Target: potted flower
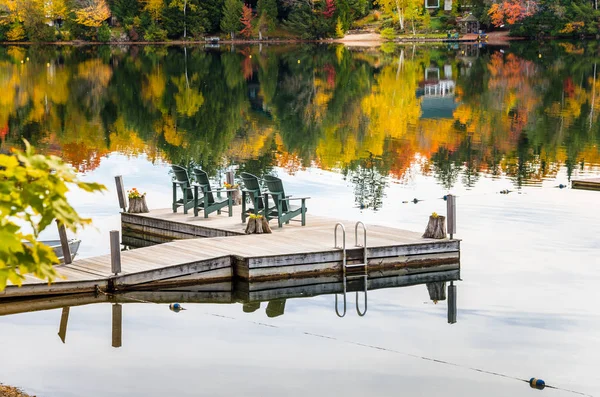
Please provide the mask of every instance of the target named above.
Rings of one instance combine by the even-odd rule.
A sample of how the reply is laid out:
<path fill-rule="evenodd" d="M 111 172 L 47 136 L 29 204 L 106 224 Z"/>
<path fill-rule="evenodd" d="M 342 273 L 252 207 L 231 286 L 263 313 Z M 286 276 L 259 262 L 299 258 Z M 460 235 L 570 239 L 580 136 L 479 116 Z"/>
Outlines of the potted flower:
<path fill-rule="evenodd" d="M 145 191 L 142 195 L 135 187 L 128 191 L 128 195 L 129 203 L 128 213 L 148 213 L 149 211 L 145 199 L 146 195 Z"/>
<path fill-rule="evenodd" d="M 228 190 L 233 190 L 235 191 L 231 192 L 232 195 L 233 205 L 240 205 L 241 203 L 241 193 L 239 190 L 239 184 L 232 184 L 225 182 L 223 185 L 224 188 Z"/>

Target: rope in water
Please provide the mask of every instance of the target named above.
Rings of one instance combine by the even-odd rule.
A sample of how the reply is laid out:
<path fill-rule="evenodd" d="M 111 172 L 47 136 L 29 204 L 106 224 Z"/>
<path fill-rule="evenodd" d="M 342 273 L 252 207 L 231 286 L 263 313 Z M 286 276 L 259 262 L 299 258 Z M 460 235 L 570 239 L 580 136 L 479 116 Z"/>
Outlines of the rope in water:
<path fill-rule="evenodd" d="M 529 384 L 530 380 L 524 379 L 509 375 L 468 366 L 455 363 L 430 357 L 408 353 L 393 349 L 374 345 L 366 344 L 354 341 L 335 338 L 330 336 L 303 331 L 298 331 L 302 334 L 309 336 L 321 338 L 358 346 L 406 356 L 455 367 L 504 378 L 514 380 L 521 381 Z M 261 326 L 272 328 L 283 329 L 284 327 L 251 320 L 234 317 L 208 312 L 201 312 L 202 314 L 210 316 L 238 321 L 242 321 Z M 545 387 L 587 397 L 593 397 L 592 395 L 568 389 L 562 388 L 557 386 L 545 385 Z M 141 303 L 156 304 L 163 305 L 160 303 L 147 301 L 140 299 L 128 297 L 123 295 L 118 296 L 133 301 Z M 117 296 L 114 294 L 109 294 L 99 290 L 100 293 L 107 296 Z"/>

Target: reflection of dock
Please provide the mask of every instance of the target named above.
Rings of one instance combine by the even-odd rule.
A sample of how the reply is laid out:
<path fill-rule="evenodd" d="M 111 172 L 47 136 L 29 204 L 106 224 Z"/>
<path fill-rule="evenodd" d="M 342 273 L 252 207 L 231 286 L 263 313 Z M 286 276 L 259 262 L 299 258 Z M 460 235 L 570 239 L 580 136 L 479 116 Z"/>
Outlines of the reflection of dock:
<path fill-rule="evenodd" d="M 591 178 L 587 179 L 582 179 L 572 180 L 572 188 L 574 189 L 593 190 L 600 190 L 600 178 Z"/>
<path fill-rule="evenodd" d="M 188 304 L 241 304 L 241 311 L 245 313 L 257 312 L 266 301 L 265 313 L 269 317 L 277 317 L 285 314 L 285 308 L 288 300 L 292 299 L 313 297 L 320 295 L 336 295 L 344 290 L 343 282 L 336 275 L 302 280 L 292 279 L 276 281 L 254 282 L 242 281 L 195 285 L 183 285 L 176 288 L 157 290 L 127 292 L 114 294 L 100 293 L 73 294 L 54 297 L 42 297 L 0 301 L 0 316 L 62 308 L 58 335 L 62 342 L 66 344 L 70 308 L 80 306 L 102 303 L 112 304 L 112 347 L 122 347 L 123 315 L 128 311 L 123 309 L 123 305 L 132 304 L 162 304 L 166 306 L 173 302 L 178 302 L 192 309 Z M 411 274 L 405 269 L 376 273 L 374 278 L 367 281 L 367 291 L 422 285 L 427 287 L 422 290 L 424 297 L 426 292 L 433 301 L 446 300 L 446 287 L 448 291 L 448 323 L 452 324 L 456 322 L 456 286 L 452 283 L 459 279 L 459 270 L 443 270 L 446 266 L 440 266 L 437 271 L 418 274 Z M 364 311 L 362 315 L 367 311 L 367 295 L 361 280 L 349 281 L 346 287 L 348 292 L 364 291 Z"/>
<path fill-rule="evenodd" d="M 182 282 L 207 283 L 231 281 L 235 278 L 256 281 L 276 280 L 284 278 L 305 278 L 320 275 L 340 275 L 342 271 L 342 251 L 333 247 L 333 231 L 336 220 L 318 217 L 308 217 L 308 226 L 285 225 L 281 230 L 276 228 L 272 234 L 246 235 L 239 213 L 230 218 L 226 214 L 212 216 L 207 219 L 164 210 L 158 210 L 145 214 L 122 214 L 123 244 L 144 245 L 168 241 L 167 243 L 121 252 L 121 274 L 113 275 L 110 255 L 76 260 L 71 264 L 58 266 L 57 271 L 66 277 L 50 285 L 32 276 L 27 276 L 22 287 L 9 286 L 0 294 L 0 298 L 79 293 L 98 291 L 117 291 L 175 286 Z M 423 239 L 419 233 L 381 226 L 368 226 L 368 246 L 367 253 L 369 276 L 392 269 L 406 269 L 416 273 L 442 265 L 451 267 L 443 270 L 459 270 L 459 240 L 444 240 Z M 351 246 L 347 251 L 348 264 L 363 263 L 363 249 Z"/>

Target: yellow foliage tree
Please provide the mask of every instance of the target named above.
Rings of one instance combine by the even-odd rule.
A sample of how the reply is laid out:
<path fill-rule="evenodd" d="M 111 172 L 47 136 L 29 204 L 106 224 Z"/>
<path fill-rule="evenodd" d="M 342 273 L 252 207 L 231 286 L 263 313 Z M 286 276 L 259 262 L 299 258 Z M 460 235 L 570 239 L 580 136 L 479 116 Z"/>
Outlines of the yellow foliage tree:
<path fill-rule="evenodd" d="M 105 0 L 79 0 L 80 7 L 75 12 L 76 16 L 76 20 L 79 24 L 90 27 L 100 27 L 104 21 L 106 21 L 111 15 L 110 10 Z"/>

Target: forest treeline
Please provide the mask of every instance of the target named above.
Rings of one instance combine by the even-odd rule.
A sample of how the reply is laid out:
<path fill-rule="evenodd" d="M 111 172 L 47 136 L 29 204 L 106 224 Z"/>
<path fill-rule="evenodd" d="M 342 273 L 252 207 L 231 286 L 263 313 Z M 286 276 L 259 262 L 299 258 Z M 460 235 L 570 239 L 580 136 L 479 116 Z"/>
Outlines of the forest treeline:
<path fill-rule="evenodd" d="M 241 0 L 0 0 L 0 41 L 46 41 L 69 40 L 120 41 L 162 41 L 170 39 L 192 38 L 214 33 L 222 33 L 234 37 L 270 37 L 277 29 L 279 34 L 308 39 L 330 37 L 349 29 L 353 21 L 368 14 L 373 6 L 372 0 L 250 0 L 245 2 Z"/>
<path fill-rule="evenodd" d="M 196 39 L 209 34 L 218 34 L 224 37 L 249 39 L 284 38 L 317 39 L 344 36 L 349 29 L 366 28 L 379 32 L 385 31 L 388 35 L 426 33 L 441 33 L 460 29 L 459 19 L 467 13 L 475 14 L 484 29 L 509 29 L 513 35 L 533 37 L 589 36 L 600 34 L 600 13 L 597 0 L 453 0 L 451 9 L 445 10 L 446 1 L 424 0 L 0 0 L 0 41 L 40 41 L 44 42 L 78 40 L 97 41 L 150 41 L 155 42 L 184 39 Z"/>

